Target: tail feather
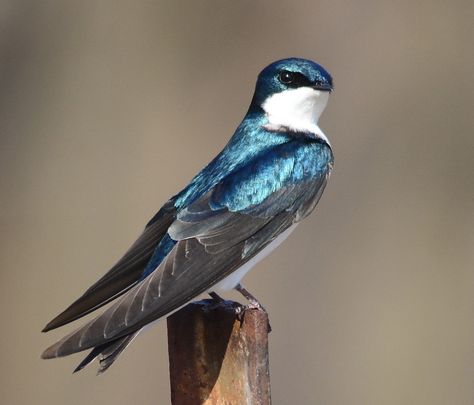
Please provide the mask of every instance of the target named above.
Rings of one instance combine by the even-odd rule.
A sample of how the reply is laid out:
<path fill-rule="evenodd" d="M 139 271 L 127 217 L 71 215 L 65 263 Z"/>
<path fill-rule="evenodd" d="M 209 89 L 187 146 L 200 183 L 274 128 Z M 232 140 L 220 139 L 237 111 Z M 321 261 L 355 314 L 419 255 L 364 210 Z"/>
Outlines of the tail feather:
<path fill-rule="evenodd" d="M 73 372 L 75 373 L 81 370 L 97 358 L 99 358 L 99 366 L 97 374 L 101 374 L 109 368 L 137 335 L 140 331 L 130 334 L 113 341 L 105 343 L 94 348 L 82 361 Z"/>

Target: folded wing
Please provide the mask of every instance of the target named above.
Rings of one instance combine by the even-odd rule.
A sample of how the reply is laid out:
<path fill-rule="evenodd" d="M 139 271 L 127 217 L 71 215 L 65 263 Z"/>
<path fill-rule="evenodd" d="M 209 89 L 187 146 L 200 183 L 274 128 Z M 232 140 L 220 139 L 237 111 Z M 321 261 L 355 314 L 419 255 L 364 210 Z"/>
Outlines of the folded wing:
<path fill-rule="evenodd" d="M 139 330 L 145 325 L 170 313 L 209 289 L 244 264 L 271 242 L 283 231 L 306 215 L 314 207 L 325 185 L 329 171 L 329 165 L 320 170 L 302 171 L 294 155 L 284 151 L 273 151 L 270 155 L 232 175 L 232 179 L 225 179 L 200 198 L 178 213 L 176 218 L 169 227 L 168 234 L 176 243 L 170 252 L 153 272 L 133 287 L 102 314 L 49 348 L 43 354 L 43 359 L 62 356 L 115 341 Z"/>

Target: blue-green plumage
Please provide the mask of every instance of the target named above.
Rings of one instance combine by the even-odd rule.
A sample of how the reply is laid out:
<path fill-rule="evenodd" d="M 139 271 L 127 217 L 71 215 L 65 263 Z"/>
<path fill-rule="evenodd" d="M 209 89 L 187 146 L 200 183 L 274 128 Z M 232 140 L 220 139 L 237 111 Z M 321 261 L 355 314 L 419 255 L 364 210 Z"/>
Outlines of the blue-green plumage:
<path fill-rule="evenodd" d="M 44 358 L 59 357 L 90 348 L 95 348 L 80 365 L 79 370 L 99 355 L 102 371 L 106 370 L 143 326 L 173 311 L 198 295 L 219 285 L 234 274 L 244 274 L 251 267 L 253 258 L 260 257 L 282 235 L 309 214 L 314 208 L 322 194 L 333 164 L 332 150 L 326 137 L 316 123 L 327 102 L 327 96 L 332 89 L 332 78 L 324 68 L 308 60 L 292 58 L 274 62 L 260 73 L 253 98 L 247 114 L 224 149 L 192 179 L 188 186 L 169 200 L 147 225 L 143 233 L 122 259 L 81 297 L 46 326 L 45 330 L 55 328 L 80 317 L 122 294 L 122 298 L 91 322 L 47 349 L 43 354 Z"/>
<path fill-rule="evenodd" d="M 303 182 L 308 182 L 312 179 L 317 180 L 327 175 L 333 162 L 333 157 L 330 147 L 324 143 L 309 137 L 278 133 L 274 134 L 261 129 L 260 133 L 262 141 L 260 150 L 253 148 L 252 153 L 253 157 L 249 160 L 247 152 L 243 154 L 246 165 L 235 163 L 239 161 L 236 155 L 237 151 L 233 153 L 232 149 L 226 149 L 209 165 L 198 174 L 188 187 L 176 196 L 174 203 L 176 207 L 187 206 L 206 193 L 213 187 L 218 186 L 210 202 L 210 207 L 213 211 L 225 208 L 233 212 L 247 212 L 259 204 L 263 203 L 270 195 L 283 188 Z M 166 234 L 160 242 L 145 269 L 142 278 L 144 278 L 157 268 L 176 243 Z M 267 210 L 265 215 L 271 215 L 273 211 L 281 210 L 277 200 L 272 205 L 272 211 Z M 296 195 L 292 202 L 296 201 Z M 210 174 L 216 173 L 215 177 Z"/>
<path fill-rule="evenodd" d="M 328 145 L 309 138 L 295 138 L 289 135 L 286 142 L 266 150 L 257 158 L 224 179 L 211 201 L 211 209 L 226 208 L 233 212 L 250 212 L 252 208 L 261 204 L 274 193 L 283 189 L 324 176 L 328 173 L 332 159 L 332 154 Z M 275 212 L 280 212 L 281 208 L 276 200 L 273 205 Z M 285 201 L 285 209 L 291 208 L 291 202 Z M 267 216 L 273 214 L 267 212 Z"/>
<path fill-rule="evenodd" d="M 176 196 L 175 206 L 178 210 L 190 204 L 220 181 L 241 167 L 246 165 L 260 155 L 274 146 L 280 145 L 288 141 L 287 135 L 280 133 L 274 133 L 270 134 L 262 128 L 265 124 L 265 117 L 261 114 L 249 113 L 244 119 L 237 129 L 235 133 L 223 150 L 199 173 L 193 178 L 188 186 Z"/>

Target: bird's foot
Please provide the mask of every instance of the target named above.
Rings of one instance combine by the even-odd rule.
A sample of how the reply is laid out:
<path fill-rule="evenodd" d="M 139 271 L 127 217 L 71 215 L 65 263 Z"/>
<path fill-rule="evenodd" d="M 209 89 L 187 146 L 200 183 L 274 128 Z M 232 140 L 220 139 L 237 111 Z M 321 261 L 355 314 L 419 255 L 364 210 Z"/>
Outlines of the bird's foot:
<path fill-rule="evenodd" d="M 260 310 L 266 313 L 268 312 L 266 310 L 255 297 L 239 283 L 234 289 L 240 293 L 248 300 L 249 304 L 245 305 L 240 305 L 235 308 L 235 312 L 240 322 L 242 322 L 244 314 L 246 310 Z M 268 321 L 268 332 L 270 333 L 272 329 Z"/>
<path fill-rule="evenodd" d="M 244 307 L 247 309 L 253 309 L 264 310 L 262 311 L 267 312 L 266 310 L 254 296 L 246 289 L 239 283 L 235 288 L 235 290 L 242 294 L 248 301 L 250 303 Z"/>

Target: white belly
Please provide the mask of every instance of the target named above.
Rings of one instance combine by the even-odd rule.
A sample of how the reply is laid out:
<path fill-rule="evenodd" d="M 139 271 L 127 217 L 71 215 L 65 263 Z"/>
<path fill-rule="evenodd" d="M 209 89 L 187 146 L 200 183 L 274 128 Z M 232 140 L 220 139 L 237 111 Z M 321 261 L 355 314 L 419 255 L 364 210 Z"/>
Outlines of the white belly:
<path fill-rule="evenodd" d="M 283 232 L 261 251 L 257 254 L 251 259 L 224 279 L 219 282 L 207 291 L 222 292 L 231 290 L 238 284 L 248 271 L 249 271 L 259 262 L 267 256 L 285 240 L 291 233 L 295 228 L 297 224 L 294 224 Z"/>

